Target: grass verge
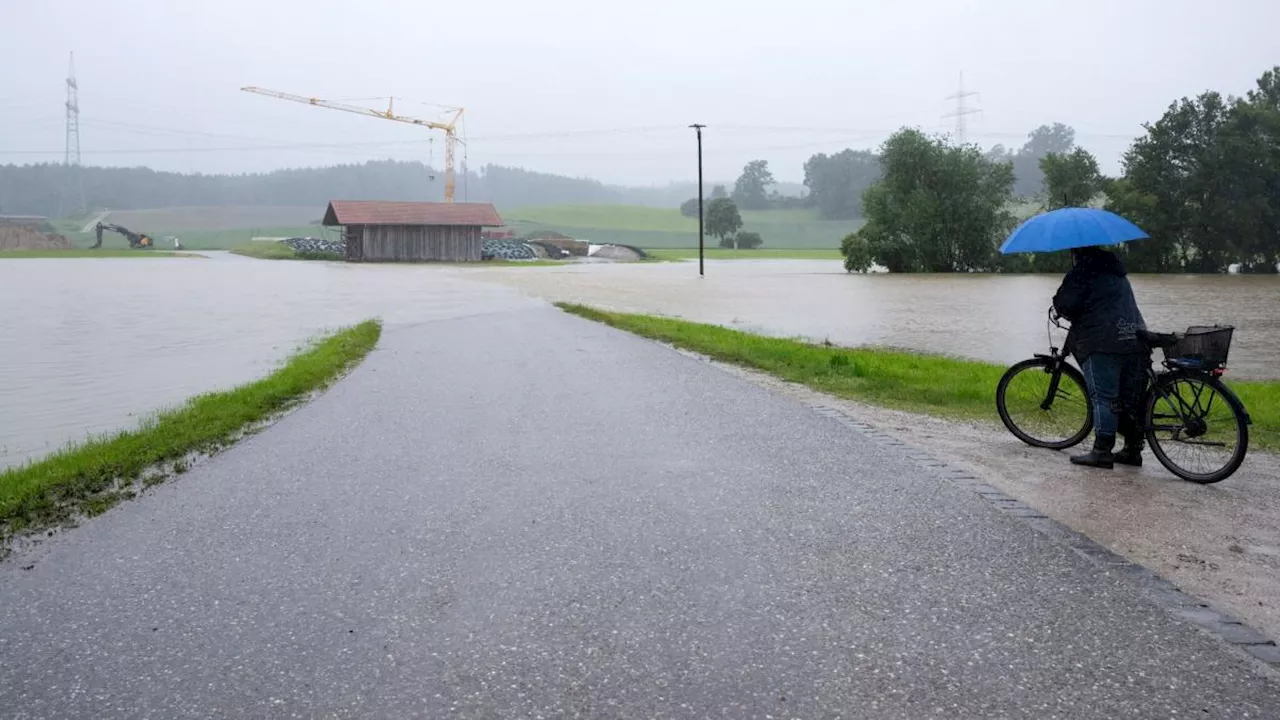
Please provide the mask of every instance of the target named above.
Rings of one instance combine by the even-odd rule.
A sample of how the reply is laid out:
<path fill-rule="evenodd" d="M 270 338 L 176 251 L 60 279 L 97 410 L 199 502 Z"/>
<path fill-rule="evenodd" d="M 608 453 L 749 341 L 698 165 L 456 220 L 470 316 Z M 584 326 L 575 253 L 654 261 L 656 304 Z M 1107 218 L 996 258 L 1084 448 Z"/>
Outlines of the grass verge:
<path fill-rule="evenodd" d="M 579 305 L 557 304 L 567 312 L 726 362 L 766 372 L 788 381 L 800 383 L 819 391 L 880 406 L 955 419 L 999 422 L 994 407 L 994 389 L 1007 366 L 957 358 L 878 348 L 846 348 L 761 336 L 716 326 L 654 316 L 608 312 Z M 1245 382 L 1230 383 L 1252 415 L 1250 447 L 1280 451 L 1280 382 Z"/>
<path fill-rule="evenodd" d="M 261 380 L 226 391 L 196 396 L 177 408 L 158 413 L 134 429 L 71 446 L 41 460 L 0 472 L 0 539 L 21 532 L 47 527 L 72 519 L 76 513 L 97 514 L 133 494 L 138 481 L 145 487 L 160 482 L 170 473 L 185 473 L 191 455 L 218 451 L 255 426 L 306 400 L 312 393 L 325 388 L 360 361 L 377 344 L 382 328 L 378 321 L 370 320 L 320 339 L 289 358 L 283 366 Z"/>
<path fill-rule="evenodd" d="M 842 260 L 842 256 L 838 248 L 809 249 L 793 248 L 778 248 L 736 249 L 707 248 L 704 255 L 708 259 L 801 259 Z M 698 250 L 694 248 L 667 249 L 665 248 L 645 249 L 654 258 L 665 260 L 698 259 Z"/>
<path fill-rule="evenodd" d="M 35 259 L 104 258 L 180 257 L 192 258 L 200 258 L 204 256 L 190 253 L 179 253 L 153 250 L 83 249 L 74 249 L 58 250 L 8 250 L 0 251 L 0 259 Z"/>
<path fill-rule="evenodd" d="M 230 253 L 260 259 L 283 260 L 345 260 L 344 256 L 338 253 L 306 251 L 300 252 L 289 246 L 279 242 L 255 242 L 231 248 Z"/>

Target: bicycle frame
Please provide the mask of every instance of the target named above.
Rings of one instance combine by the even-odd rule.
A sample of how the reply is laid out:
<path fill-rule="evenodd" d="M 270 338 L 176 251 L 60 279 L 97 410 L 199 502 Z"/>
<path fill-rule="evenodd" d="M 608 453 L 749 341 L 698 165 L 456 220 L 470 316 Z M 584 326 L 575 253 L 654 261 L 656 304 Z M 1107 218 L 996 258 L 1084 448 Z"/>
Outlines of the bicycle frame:
<path fill-rule="evenodd" d="M 1045 399 L 1041 402 L 1040 409 L 1046 411 L 1050 410 L 1054 400 L 1057 396 L 1062 373 L 1061 366 L 1067 362 L 1068 354 L 1065 347 L 1061 350 L 1053 344 L 1051 325 L 1066 330 L 1059 321 L 1059 317 L 1052 306 L 1048 312 L 1049 317 L 1046 327 L 1047 334 L 1049 338 L 1050 350 L 1049 354 L 1038 353 L 1034 354 L 1035 358 L 1047 360 L 1051 363 L 1048 371 L 1051 377 Z"/>
<path fill-rule="evenodd" d="M 1180 395 L 1170 394 L 1161 387 L 1160 378 L 1178 372 L 1192 376 L 1201 375 L 1220 378 L 1224 372 L 1221 368 L 1209 371 L 1173 367 L 1159 372 L 1147 368 L 1147 385 L 1143 394 L 1144 406 L 1154 392 L 1178 414 L 1172 416 L 1153 413 L 1151 423 L 1144 428 L 1147 432 L 1164 431 L 1171 432 L 1173 440 L 1209 446 L 1221 446 L 1225 444 L 1212 442 L 1192 443 L 1189 441 L 1207 433 L 1207 425 L 1203 419 L 1212 412 L 1214 400 L 1212 395 L 1204 405 L 1202 396 L 1207 386 L 1200 385 L 1190 402 Z M 1226 396 L 1225 402 L 1232 403 L 1242 411 L 1245 424 L 1252 425 L 1251 417 L 1242 402 L 1229 387 L 1222 385 L 1211 395 L 1222 393 Z M 1178 419 L 1179 425 L 1156 424 L 1155 419 Z M 1185 437 L 1179 437 L 1184 429 L 1187 433 Z"/>
<path fill-rule="evenodd" d="M 1176 355 L 1182 335 L 1140 331 L 1139 339 L 1147 352 L 1139 398 L 1124 398 L 1126 407 L 1111 409 L 1133 419 L 1147 440 L 1160 463 L 1169 471 L 1188 481 L 1204 484 L 1219 482 L 1234 473 L 1243 461 L 1248 447 L 1248 427 L 1253 421 L 1237 395 L 1220 380 L 1226 369 Z M 1086 378 L 1072 361 L 1070 335 L 1061 348 L 1054 341 L 1053 327 L 1070 330 L 1051 307 L 1046 325 L 1049 351 L 1012 365 L 1001 378 L 996 391 L 997 410 L 1003 423 L 1017 437 L 1031 446 L 1062 450 L 1082 442 L 1091 433 L 1098 409 Z M 1039 412 L 1048 414 L 1061 399 L 1069 426 L 1060 434 L 1036 434 L 1040 431 L 1015 419 L 1006 403 L 1013 379 L 1028 371 L 1050 375 L 1047 390 L 1040 386 L 1030 396 L 1023 394 L 1023 412 L 1039 405 Z M 1211 433 L 1225 409 L 1236 425 L 1238 442 L 1223 465 L 1211 471 L 1195 471 L 1168 456 L 1167 452 L 1178 446 L 1200 446 L 1206 448 L 1232 448 L 1232 437 L 1219 438 Z M 1163 349 L 1165 357 L 1158 365 L 1151 360 L 1154 350 Z M 1062 418 L 1050 415 L 1048 422 L 1060 423 Z M 1137 401 L 1137 407 L 1127 407 L 1129 401 Z M 1085 417 L 1077 414 L 1082 403 Z"/>
<path fill-rule="evenodd" d="M 1144 432 L 1166 431 L 1172 433 L 1174 439 L 1186 442 L 1180 435 L 1183 430 L 1189 431 L 1187 437 L 1194 438 L 1204 434 L 1207 430 L 1204 420 L 1212 410 L 1213 398 L 1209 399 L 1207 405 L 1202 406 L 1203 387 L 1197 390 L 1195 396 L 1190 403 L 1180 395 L 1172 395 L 1161 387 L 1160 379 L 1175 372 L 1183 373 L 1191 376 L 1202 375 L 1220 379 L 1225 372 L 1225 367 L 1206 370 L 1177 366 L 1164 362 L 1165 369 L 1157 371 L 1147 362 L 1144 387 L 1139 403 L 1144 408 L 1152 393 L 1158 394 L 1177 414 L 1173 416 L 1159 414 L 1159 418 L 1178 419 L 1180 425 L 1144 424 Z M 1067 362 L 1069 354 L 1065 348 L 1060 349 L 1052 343 L 1052 327 L 1066 330 L 1055 310 L 1050 307 L 1046 327 L 1050 345 L 1050 354 L 1036 353 L 1034 357 L 1050 361 L 1050 367 L 1046 370 L 1052 375 L 1048 390 L 1040 408 L 1048 412 L 1056 398 L 1062 373 L 1061 366 Z M 1243 404 L 1230 388 L 1224 385 L 1220 388 L 1228 395 L 1228 402 L 1232 402 L 1243 411 L 1246 424 L 1252 425 L 1252 420 Z M 1148 343 L 1148 357 L 1159 346 Z M 1203 443 L 1207 445 L 1220 445 L 1223 443 Z"/>

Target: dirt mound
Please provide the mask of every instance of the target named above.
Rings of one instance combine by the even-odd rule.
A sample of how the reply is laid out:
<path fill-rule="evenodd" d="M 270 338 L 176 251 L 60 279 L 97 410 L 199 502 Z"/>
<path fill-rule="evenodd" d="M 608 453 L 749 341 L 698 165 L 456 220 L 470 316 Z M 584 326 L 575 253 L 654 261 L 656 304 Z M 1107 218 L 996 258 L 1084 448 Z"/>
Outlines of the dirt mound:
<path fill-rule="evenodd" d="M 535 239 L 538 244 L 551 248 L 556 248 L 569 254 L 574 256 L 585 257 L 589 252 L 590 244 L 584 242 L 561 236 L 562 237 L 543 237 Z"/>
<path fill-rule="evenodd" d="M 71 245 L 65 237 L 59 234 L 38 232 L 26 227 L 0 227 L 0 250 L 38 250 L 71 249 Z"/>
<path fill-rule="evenodd" d="M 525 239 L 536 240 L 574 240 L 571 237 L 555 231 L 547 230 L 539 230 L 527 234 Z"/>
<path fill-rule="evenodd" d="M 628 261 L 638 260 L 646 255 L 644 252 L 638 249 L 620 245 L 604 245 L 597 248 L 594 252 L 590 253 L 590 257 L 598 259 L 602 259 Z"/>

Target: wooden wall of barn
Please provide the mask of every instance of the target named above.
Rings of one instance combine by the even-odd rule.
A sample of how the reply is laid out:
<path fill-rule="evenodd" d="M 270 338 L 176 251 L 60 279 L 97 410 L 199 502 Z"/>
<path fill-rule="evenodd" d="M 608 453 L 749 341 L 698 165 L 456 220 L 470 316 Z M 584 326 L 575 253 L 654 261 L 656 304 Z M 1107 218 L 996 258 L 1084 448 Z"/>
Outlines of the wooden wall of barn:
<path fill-rule="evenodd" d="M 480 227 L 365 225 L 348 227 L 344 234 L 348 262 L 412 262 L 435 261 L 460 262 L 481 261 L 483 246 Z"/>

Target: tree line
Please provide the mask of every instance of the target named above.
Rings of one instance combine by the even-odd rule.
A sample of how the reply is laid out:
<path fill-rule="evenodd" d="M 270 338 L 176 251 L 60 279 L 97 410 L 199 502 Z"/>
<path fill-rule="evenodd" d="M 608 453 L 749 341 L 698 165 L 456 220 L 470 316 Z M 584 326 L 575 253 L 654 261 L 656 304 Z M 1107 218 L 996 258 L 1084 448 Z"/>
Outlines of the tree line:
<path fill-rule="evenodd" d="M 883 177 L 881 157 L 876 151 L 846 149 L 835 154 L 817 153 L 804 163 L 804 195 L 783 194 L 776 189 L 777 184 L 766 160 L 754 160 L 747 163 L 728 196 L 742 210 L 762 210 L 796 208 L 815 208 L 822 219 L 856 219 L 864 216 L 863 193 Z M 1010 164 L 1013 172 L 1012 192 L 1017 196 L 1032 197 L 1039 191 L 1044 177 L 1039 162 L 1048 155 L 1068 152 L 1075 147 L 1075 131 L 1062 123 L 1040 126 L 1032 131 L 1021 148 L 1012 151 L 999 144 L 984 154 L 992 162 Z M 686 216 L 697 217 L 697 197 L 684 201 L 680 209 Z"/>
<path fill-rule="evenodd" d="M 440 201 L 443 193 L 443 174 L 421 163 L 386 160 L 326 167 L 280 170 L 264 173 L 238 174 L 194 174 L 158 171 L 143 167 L 84 167 L 80 170 L 86 206 L 120 210 L 186 206 L 247 205 L 307 205 L 321 208 L 332 199 L 411 201 Z M 657 196 L 651 189 L 608 186 L 596 180 L 568 177 L 490 164 L 478 170 L 458 173 L 456 199 L 495 203 L 505 207 L 566 203 L 671 204 L 669 198 Z M 0 214 L 58 215 L 62 207 L 63 191 L 69 175 L 61 164 L 0 165 Z M 70 196 L 78 203 L 79 188 L 74 187 Z"/>
<path fill-rule="evenodd" d="M 1144 125 L 1145 133 L 1124 153 L 1121 177 L 1105 178 L 1091 154 L 1073 146 L 1071 129 L 1057 125 L 1027 143 L 1045 152 L 1036 163 L 1040 185 L 1037 200 L 1042 211 L 1097 203 L 1137 223 L 1151 238 L 1117 248 L 1130 271 L 1223 273 L 1235 264 L 1243 272 L 1277 273 L 1280 262 L 1280 68 L 1265 72 L 1245 97 L 1227 97 L 1212 91 L 1173 102 L 1158 121 Z M 1017 190 L 1019 160 L 997 151 L 984 153 L 973 145 L 958 145 L 905 128 L 888 139 L 878 152 L 880 176 L 860 193 L 867 225 L 841 242 L 846 270 L 863 271 L 876 264 L 897 272 L 1061 272 L 1068 264 L 1067 254 L 1001 256 L 997 248 L 1018 221 L 1010 209 Z"/>

